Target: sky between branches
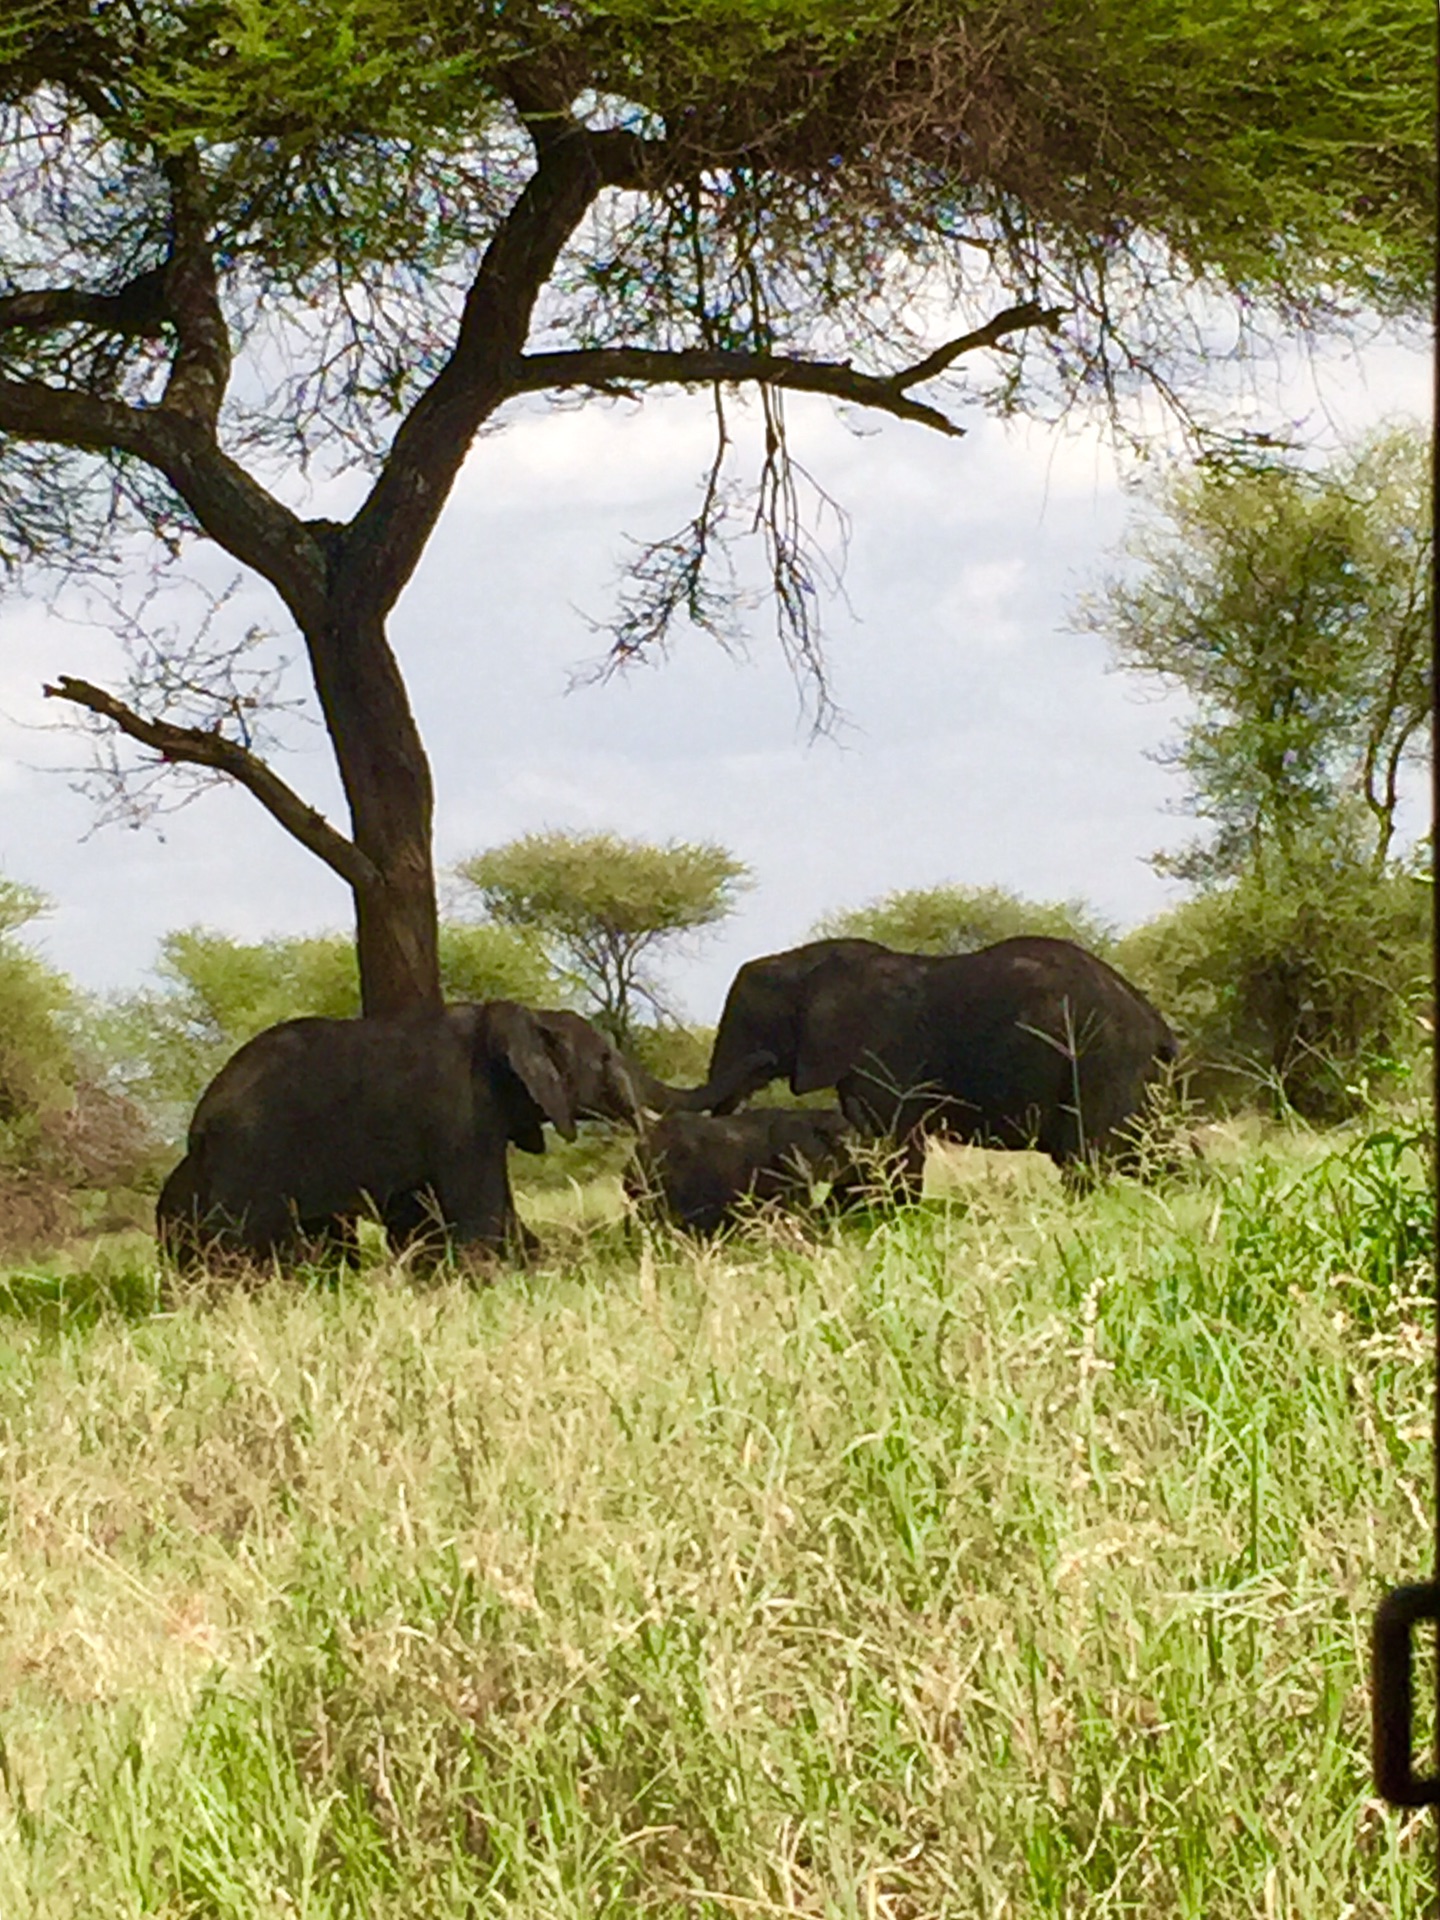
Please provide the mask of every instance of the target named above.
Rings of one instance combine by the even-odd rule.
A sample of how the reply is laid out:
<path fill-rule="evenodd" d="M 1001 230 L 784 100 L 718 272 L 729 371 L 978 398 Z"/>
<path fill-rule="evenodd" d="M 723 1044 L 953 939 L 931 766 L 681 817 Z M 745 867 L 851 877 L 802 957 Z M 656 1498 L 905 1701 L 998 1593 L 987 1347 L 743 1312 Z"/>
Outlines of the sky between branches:
<path fill-rule="evenodd" d="M 804 939 L 820 915 L 904 886 L 999 884 L 1039 898 L 1082 895 L 1122 925 L 1157 912 L 1176 891 L 1147 868 L 1145 855 L 1186 835 L 1166 812 L 1177 783 L 1145 756 L 1170 733 L 1176 711 L 1108 671 L 1098 642 L 1063 630 L 1068 603 L 1121 536 L 1129 505 L 1098 426 L 1004 425 L 976 411 L 958 443 L 896 421 L 852 431 L 825 401 L 796 396 L 791 411 L 796 451 L 852 518 L 844 598 L 826 609 L 835 695 L 846 717 L 834 736 L 813 741 L 762 609 L 752 620 L 748 657 L 733 660 L 704 638 L 688 637 L 666 663 L 567 691 L 573 672 L 602 650 L 585 619 L 609 612 L 626 535 L 654 538 L 691 512 L 711 415 L 704 395 L 546 415 L 538 408 L 475 447 L 425 562 L 398 606 L 393 629 L 437 776 L 437 853 L 441 865 L 530 829 L 557 827 L 721 841 L 754 869 L 759 884 L 724 928 L 669 971 L 690 1016 L 713 1021 L 732 971 L 747 957 Z M 0 610 L 0 873 L 41 886 L 57 903 L 36 944 L 90 988 L 128 985 L 143 976 L 166 929 L 200 923 L 246 938 L 347 925 L 343 887 L 238 792 L 213 790 L 151 831 L 101 830 L 58 768 L 83 766 L 87 748 L 38 697 L 41 680 L 56 669 L 116 681 L 118 650 L 103 626 L 54 631 L 57 618 L 84 618 L 84 595 L 56 607 L 8 597 Z M 1429 360 L 1418 343 L 1384 331 L 1356 351 L 1330 348 L 1312 361 L 1297 342 L 1235 382 L 1237 419 L 1280 430 L 1317 453 L 1379 419 L 1429 411 Z M 339 807 L 321 733 L 293 726 L 285 775 L 332 815 Z M 285 629 L 261 586 L 246 586 L 228 615 Z M 193 569 L 218 591 L 235 573 L 220 555 Z M 315 495 L 312 512 L 342 509 L 344 482 Z M 182 624 L 198 606 L 181 593 L 160 615 Z"/>

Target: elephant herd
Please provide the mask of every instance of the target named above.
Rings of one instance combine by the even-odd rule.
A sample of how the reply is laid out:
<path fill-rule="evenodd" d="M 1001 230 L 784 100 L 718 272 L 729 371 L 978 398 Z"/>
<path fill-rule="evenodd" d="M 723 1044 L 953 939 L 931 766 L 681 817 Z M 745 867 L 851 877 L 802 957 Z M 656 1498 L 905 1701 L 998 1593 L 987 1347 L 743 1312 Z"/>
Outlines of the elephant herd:
<path fill-rule="evenodd" d="M 649 1075 L 580 1015 L 499 1001 L 416 1009 L 390 1017 L 290 1020 L 256 1035 L 229 1060 L 198 1101 L 184 1155 L 159 1194 L 156 1229 L 168 1256 L 184 1267 L 220 1252 L 267 1258 L 319 1239 L 347 1240 L 362 1214 L 378 1215 L 396 1245 L 433 1238 L 522 1256 L 533 1244 L 516 1213 L 508 1179 L 507 1145 L 543 1153 L 545 1122 L 570 1139 L 584 1117 L 634 1126 L 639 1144 L 626 1186 L 654 1196 L 673 1220 L 703 1232 L 722 1224 L 743 1196 L 781 1199 L 816 1179 L 840 1194 L 862 1182 L 856 1144 L 880 1142 L 898 1150 L 901 1184 L 917 1190 L 929 1135 L 1006 1148 L 1040 1148 L 1065 1170 L 1127 1163 L 1148 1091 L 1178 1054 L 1174 1033 L 1146 998 L 1103 961 L 1064 939 L 1020 936 L 959 957 L 900 953 L 866 939 L 822 940 L 746 963 L 730 986 L 703 1086 L 679 1089 Z M 737 1108 L 778 1077 L 798 1096 L 833 1087 L 839 1106 Z"/>

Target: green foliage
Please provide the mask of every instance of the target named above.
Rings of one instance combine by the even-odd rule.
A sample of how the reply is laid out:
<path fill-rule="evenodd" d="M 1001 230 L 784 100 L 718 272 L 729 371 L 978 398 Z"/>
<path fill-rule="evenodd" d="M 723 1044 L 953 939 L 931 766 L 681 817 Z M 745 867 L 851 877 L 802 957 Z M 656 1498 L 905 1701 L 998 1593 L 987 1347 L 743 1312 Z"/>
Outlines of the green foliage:
<path fill-rule="evenodd" d="M 114 1009 L 107 1028 L 108 1044 L 122 1062 L 122 1077 L 132 1093 L 174 1134 L 183 1113 L 234 1050 L 257 1032 L 303 1014 L 345 1019 L 359 1014 L 360 1000 L 355 950 L 350 937 L 337 933 L 244 943 L 220 933 L 194 927 L 164 936 L 157 968 L 162 987 L 128 997 Z M 533 943 L 507 929 L 450 925 L 440 929 L 442 988 L 448 1000 L 507 998 L 554 1005 L 562 991 Z"/>
<path fill-rule="evenodd" d="M 708 1076 L 710 1054 L 714 1038 L 714 1029 L 668 1023 L 656 1026 L 633 1027 L 627 1041 L 628 1050 L 637 1061 L 659 1079 L 681 1085 L 704 1082 Z"/>
<path fill-rule="evenodd" d="M 317 353 L 278 397 L 260 376 L 230 398 L 237 424 L 273 441 L 281 405 L 287 446 L 378 450 L 431 377 L 455 322 L 455 291 L 524 187 L 534 156 L 517 129 L 516 102 L 663 141 L 652 189 L 619 197 L 570 252 L 547 297 L 556 341 L 670 347 L 679 339 L 767 351 L 832 351 L 836 336 L 881 369 L 896 357 L 892 300 L 938 268 L 977 320 L 1028 299 L 1068 310 L 1064 342 L 1003 368 L 997 392 L 1014 400 L 1030 368 L 1098 391 L 1161 363 L 1173 388 L 1191 353 L 1170 297 L 1198 279 L 1320 325 L 1341 318 L 1345 296 L 1388 310 L 1424 307 L 1430 274 L 1432 18 L 1418 0 L 1324 0 L 1258 12 L 1245 0 L 1072 0 L 1039 9 L 1023 0 L 918 0 L 679 0 L 658 12 L 644 0 L 457 6 L 450 0 L 319 0 L 291 9 L 251 0 L 137 0 L 123 8 L 28 0 L 0 22 L 0 178 L 24 285 L 55 286 L 54 262 L 77 289 L 117 288 L 164 259 L 170 222 L 157 162 L 194 146 L 203 163 L 205 219 L 238 342 L 265 337 L 256 319 L 277 310 L 312 314 Z M 10 489 L 0 489 L 6 551 L 62 560 L 63 544 L 120 508 L 174 534 L 174 500 L 133 474 L 113 497 L 84 457 L 28 454 L 26 416 Z M 9 373 L 130 396 L 157 372 L 164 329 L 146 308 L 139 289 L 131 309 L 3 335 Z M 969 241 L 984 249 L 991 275 L 972 273 Z M 1027 395 L 1048 405 L 1044 378 Z"/>
<path fill-rule="evenodd" d="M 29 1139 L 38 1116 L 47 1109 L 67 1104 L 75 1073 L 74 1051 L 66 1019 L 76 1011 L 76 996 L 68 981 L 7 934 L 0 935 L 0 1162 L 16 1158 L 22 1139 Z"/>
<path fill-rule="evenodd" d="M 827 252 L 856 244 L 842 217 L 847 195 L 891 201 L 889 233 L 936 241 L 948 215 L 1025 208 L 1037 238 L 1072 247 L 1123 244 L 1137 228 L 1164 238 L 1192 273 L 1262 292 L 1413 294 L 1426 280 L 1429 133 L 1423 78 L 1434 59 L 1429 17 L 1413 0 L 1316 1 L 1262 14 L 1235 0 L 1197 11 L 1182 0 L 1068 4 L 1038 12 L 1009 0 L 899 6 L 888 0 L 678 0 L 659 13 L 644 0 L 585 0 L 559 9 L 540 0 L 477 9 L 417 0 L 317 0 L 300 14 L 246 0 L 200 5 L 138 0 L 121 23 L 66 0 L 31 0 L 0 34 L 0 98 L 23 100 L 38 84 L 105 73 L 112 134 L 132 147 L 149 140 L 170 151 L 197 137 L 211 142 L 230 242 L 273 268 L 305 265 L 350 224 L 350 249 L 434 252 L 461 224 L 457 207 L 417 190 L 444 165 L 504 177 L 504 108 L 517 66 L 563 95 L 625 104 L 638 122 L 665 125 L 683 163 L 720 165 L 739 152 L 779 209 L 786 178 L 836 202 L 842 232 L 814 236 L 815 259 L 796 268 L 820 278 Z M 281 191 L 286 169 L 311 191 Z"/>
<path fill-rule="evenodd" d="M 1169 758 L 1189 776 L 1189 809 L 1209 824 L 1209 837 L 1155 863 L 1207 889 L 1123 939 L 1118 959 L 1187 1035 L 1202 1092 L 1229 1103 L 1256 1095 L 1322 1121 L 1363 1110 L 1373 1093 L 1399 1084 L 1416 1064 L 1431 979 L 1429 892 L 1392 860 L 1402 768 L 1424 749 L 1429 724 L 1430 540 L 1429 447 L 1418 431 L 1396 426 L 1372 436 L 1326 467 L 1209 465 L 1172 480 L 1157 515 L 1129 542 L 1136 569 L 1081 605 L 1080 623 L 1109 638 L 1120 666 L 1189 693 L 1195 711 Z"/>
<path fill-rule="evenodd" d="M 1373 1097 L 1403 1084 L 1421 1056 L 1427 1033 L 1421 1023 L 1431 1002 L 1430 889 L 1413 875 L 1394 871 L 1376 879 L 1366 867 L 1323 847 L 1299 850 L 1279 879 L 1252 869 L 1227 886 L 1207 890 L 1124 936 L 1116 951 L 1116 963 L 1164 1009 L 1184 1037 L 1187 1055 L 1195 1066 L 1197 1094 L 1224 1104 L 1287 1104 L 1311 1120 L 1328 1120 L 1364 1110 Z"/>
<path fill-rule="evenodd" d="M 50 903 L 40 891 L 22 883 L 11 881 L 0 875 L 0 940 L 10 935 L 48 911 Z"/>
<path fill-rule="evenodd" d="M 1179 742 L 1165 757 L 1188 775 L 1188 808 L 1211 825 L 1210 838 L 1155 864 L 1194 881 L 1232 879 L 1261 859 L 1287 859 L 1291 846 L 1330 829 L 1336 812 L 1356 795 L 1369 815 L 1369 846 L 1362 854 L 1378 874 L 1392 850 L 1401 767 L 1424 751 L 1430 710 L 1431 551 L 1428 444 L 1417 430 L 1391 427 L 1324 468 L 1207 465 L 1172 480 L 1159 511 L 1127 544 L 1137 572 L 1113 579 L 1080 606 L 1079 624 L 1108 638 L 1120 667 L 1190 694 L 1196 709 Z"/>
<path fill-rule="evenodd" d="M 446 1001 L 481 1001 L 504 998 L 532 1006 L 559 1007 L 569 1005 L 569 987 L 549 965 L 540 943 L 522 929 L 450 922 L 441 924 L 439 942 L 442 991 Z"/>
<path fill-rule="evenodd" d="M 901 951 L 936 953 L 968 953 L 1013 936 L 1027 934 L 1069 939 L 1097 954 L 1107 957 L 1115 943 L 1114 929 L 1081 899 L 1059 902 L 1032 902 L 1001 888 L 948 886 L 895 892 L 863 907 L 831 915 L 816 928 L 816 937 L 856 937 L 872 939 Z"/>
<path fill-rule="evenodd" d="M 32 887 L 0 878 L 0 1170 L 29 1167 L 41 1151 L 43 1117 L 68 1106 L 76 1074 L 72 1024 L 79 1008 L 71 983 L 15 939 L 18 931 L 48 910 L 46 898 Z"/>
<path fill-rule="evenodd" d="M 717 844 L 674 841 L 661 845 L 625 840 L 614 834 L 532 833 L 461 862 L 455 871 L 495 923 L 528 932 L 544 944 L 553 962 L 587 997 L 596 1017 L 623 1042 L 629 1038 L 641 1002 L 663 1013 L 663 998 L 652 968 L 658 950 L 724 920 L 750 879 L 745 866 Z"/>
<path fill-rule="evenodd" d="M 113 1083 L 105 1044 L 107 1023 L 63 975 L 22 944 L 16 933 L 48 908 L 44 897 L 33 889 L 0 878 L 0 1248 L 8 1252 L 56 1243 L 72 1230 L 100 1219 L 119 1219 L 145 1206 L 136 1191 L 151 1178 L 156 1143 L 143 1116 Z"/>

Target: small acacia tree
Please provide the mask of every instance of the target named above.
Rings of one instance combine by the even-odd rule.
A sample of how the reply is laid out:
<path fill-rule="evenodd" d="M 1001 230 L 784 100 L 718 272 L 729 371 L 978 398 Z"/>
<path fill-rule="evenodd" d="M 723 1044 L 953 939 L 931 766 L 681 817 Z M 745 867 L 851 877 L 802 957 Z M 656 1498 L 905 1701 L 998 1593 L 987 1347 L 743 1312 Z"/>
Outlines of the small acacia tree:
<path fill-rule="evenodd" d="M 641 1004 L 663 1015 L 666 1009 L 653 968 L 659 951 L 726 918 L 749 880 L 748 869 L 719 845 L 673 841 L 661 846 L 606 835 L 555 832 L 528 835 L 462 862 L 456 871 L 466 886 L 474 890 L 488 915 L 501 925 L 532 932 L 549 946 L 555 966 L 574 977 L 601 1022 L 622 1042 L 630 1042 Z"/>
<path fill-rule="evenodd" d="M 1424 305 L 1430 263 L 1432 18 L 1417 0 L 1314 1 L 1258 13 L 1249 1 L 1087 0 L 1039 8 L 1030 0 L 670 0 L 306 0 L 20 0 L 0 17 L 0 436 L 0 551 L 70 573 L 133 572 L 137 534 L 170 555 L 205 537 L 271 585 L 302 643 L 350 811 L 348 833 L 321 817 L 264 759 L 266 678 L 219 635 L 175 650 L 143 646 L 126 695 L 64 675 L 49 688 L 141 747 L 142 769 L 177 765 L 237 781 L 353 889 L 363 1005 L 375 1013 L 440 996 L 431 775 L 387 629 L 478 431 L 526 395 L 631 395 L 666 385 L 714 393 L 717 452 L 690 525 L 645 547 L 615 619 L 615 657 L 635 658 L 681 620 L 724 631 L 728 610 L 710 569 L 729 525 L 760 530 L 786 647 L 816 673 L 815 573 L 782 399 L 805 391 L 954 435 L 941 381 L 965 368 L 968 399 L 1043 409 L 1155 379 L 1173 396 L 1200 362 L 1201 332 L 1176 296 L 1199 285 L 1316 325 L 1342 320 L 1346 300 L 1393 312 Z M 730 478 L 728 395 L 742 387 L 760 396 L 758 512 Z M 315 462 L 359 469 L 365 483 L 347 520 L 306 516 L 298 474 Z"/>
<path fill-rule="evenodd" d="M 873 939 L 900 951 L 952 954 L 969 953 L 1007 938 L 1027 933 L 1069 939 L 1098 954 L 1107 954 L 1114 942 L 1114 930 L 1082 900 L 1035 903 L 1001 888 L 948 886 L 895 892 L 867 905 L 830 916 L 816 930 L 820 937 L 857 937 Z"/>
<path fill-rule="evenodd" d="M 1404 765 L 1425 751 L 1430 721 L 1431 531 L 1428 441 L 1414 429 L 1392 427 L 1326 465 L 1209 466 L 1178 475 L 1127 545 L 1135 571 L 1115 577 L 1079 605 L 1077 625 L 1106 637 L 1120 668 L 1189 693 L 1195 706 L 1178 742 L 1160 756 L 1188 776 L 1186 809 L 1210 824 L 1209 837 L 1154 861 L 1161 870 L 1201 883 L 1287 870 L 1319 837 L 1357 851 L 1378 878 L 1392 852 Z M 1335 821 L 1358 810 L 1341 837 Z"/>

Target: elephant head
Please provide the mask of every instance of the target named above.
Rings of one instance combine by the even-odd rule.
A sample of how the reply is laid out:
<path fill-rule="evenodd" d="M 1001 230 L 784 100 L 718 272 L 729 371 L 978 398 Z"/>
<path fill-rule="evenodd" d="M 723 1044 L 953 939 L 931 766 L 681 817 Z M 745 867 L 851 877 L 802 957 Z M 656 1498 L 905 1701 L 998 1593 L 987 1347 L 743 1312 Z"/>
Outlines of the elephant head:
<path fill-rule="evenodd" d="M 663 1082 L 620 1051 L 606 1035 L 581 1015 L 567 1010 L 532 1010 L 513 1003 L 496 1001 L 479 1008 L 482 1023 L 479 1043 L 500 1067 L 498 1091 L 507 1114 L 510 1138 L 527 1151 L 544 1151 L 542 1123 L 548 1119 L 566 1139 L 574 1138 L 577 1119 L 607 1119 L 638 1127 L 648 1118 L 673 1111 L 697 1111 L 709 1088 L 680 1089 Z M 719 1083 L 722 1088 L 770 1063 L 770 1055 L 742 1055 L 739 1073 Z"/>
<path fill-rule="evenodd" d="M 834 1084 L 862 1055 L 874 1009 L 874 969 L 892 956 L 884 946 L 864 939 L 822 940 L 749 962 L 739 970 L 728 994 L 712 1052 L 709 1081 L 696 1101 L 719 1114 L 727 1113 L 771 1079 L 783 1074 L 797 1095 Z"/>

